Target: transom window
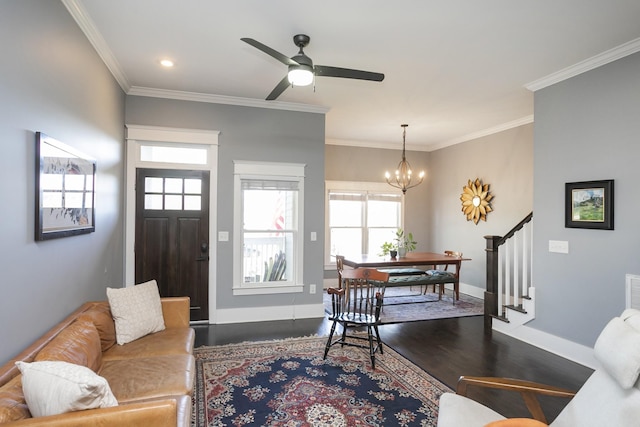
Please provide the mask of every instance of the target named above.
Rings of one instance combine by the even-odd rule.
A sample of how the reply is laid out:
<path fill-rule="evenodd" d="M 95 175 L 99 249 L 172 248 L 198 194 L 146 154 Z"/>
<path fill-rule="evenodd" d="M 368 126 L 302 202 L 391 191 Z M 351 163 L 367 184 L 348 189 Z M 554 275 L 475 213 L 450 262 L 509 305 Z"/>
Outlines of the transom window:
<path fill-rule="evenodd" d="M 374 255 L 379 254 L 382 243 L 393 240 L 396 230 L 402 227 L 403 209 L 403 201 L 401 193 L 384 184 L 372 183 L 360 183 L 334 182 L 328 181 L 326 185 L 327 189 L 327 204 L 326 226 L 327 232 L 325 249 L 325 265 L 334 267 L 335 262 L 333 255 L 369 254 Z"/>
<path fill-rule="evenodd" d="M 207 163 L 207 147 L 173 146 L 168 146 L 156 144 L 154 145 L 140 145 L 140 160 L 144 162 L 161 163 L 169 163 L 203 165 Z"/>

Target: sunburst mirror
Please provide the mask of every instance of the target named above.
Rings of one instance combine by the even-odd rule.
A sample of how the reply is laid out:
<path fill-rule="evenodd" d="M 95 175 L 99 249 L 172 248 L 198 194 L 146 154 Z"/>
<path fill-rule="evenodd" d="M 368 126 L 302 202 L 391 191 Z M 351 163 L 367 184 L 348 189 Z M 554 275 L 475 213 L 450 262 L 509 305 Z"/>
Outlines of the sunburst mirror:
<path fill-rule="evenodd" d="M 489 192 L 489 184 L 483 184 L 477 177 L 475 181 L 469 180 L 467 185 L 463 187 L 463 191 L 460 198 L 462 205 L 462 211 L 468 221 L 473 221 L 476 225 L 481 220 L 486 221 L 486 215 L 492 211 L 490 202 L 494 196 Z"/>

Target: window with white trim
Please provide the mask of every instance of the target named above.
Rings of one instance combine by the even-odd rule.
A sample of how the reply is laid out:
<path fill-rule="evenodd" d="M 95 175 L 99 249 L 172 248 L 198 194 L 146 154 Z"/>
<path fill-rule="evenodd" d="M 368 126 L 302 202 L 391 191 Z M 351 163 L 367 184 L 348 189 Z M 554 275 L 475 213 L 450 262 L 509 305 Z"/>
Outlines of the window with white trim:
<path fill-rule="evenodd" d="M 378 183 L 326 181 L 326 211 L 325 265 L 329 268 L 333 268 L 335 264 L 334 255 L 365 254 L 377 255 L 380 251 L 382 243 L 394 240 L 397 229 L 402 227 L 403 219 L 403 202 L 402 193 L 384 184 Z"/>
<path fill-rule="evenodd" d="M 235 195 L 234 282 L 234 295 L 298 292 L 302 292 L 303 228 L 302 229 L 304 182 L 304 166 L 295 164 L 244 162 L 236 162 L 234 168 L 235 179 L 234 188 Z"/>

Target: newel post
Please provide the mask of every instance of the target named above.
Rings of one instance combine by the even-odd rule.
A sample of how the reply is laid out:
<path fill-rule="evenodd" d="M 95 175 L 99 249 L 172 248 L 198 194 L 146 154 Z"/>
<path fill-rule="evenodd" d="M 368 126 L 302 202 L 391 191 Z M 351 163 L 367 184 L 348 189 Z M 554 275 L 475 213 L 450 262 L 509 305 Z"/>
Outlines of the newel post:
<path fill-rule="evenodd" d="M 484 317 L 485 327 L 491 328 L 492 316 L 498 316 L 498 288 L 498 251 L 499 241 L 503 238 L 500 236 L 483 236 L 486 240 L 486 289 L 484 295 Z"/>

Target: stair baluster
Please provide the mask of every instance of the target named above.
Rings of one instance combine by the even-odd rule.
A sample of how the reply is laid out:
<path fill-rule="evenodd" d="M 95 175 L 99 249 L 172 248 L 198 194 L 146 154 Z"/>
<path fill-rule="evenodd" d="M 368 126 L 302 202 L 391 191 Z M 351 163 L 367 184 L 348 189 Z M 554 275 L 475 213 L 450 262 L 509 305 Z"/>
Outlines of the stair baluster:
<path fill-rule="evenodd" d="M 531 265 L 532 259 L 533 211 L 504 236 L 485 236 L 486 242 L 486 276 L 485 307 L 485 326 L 491 327 L 491 319 L 496 318 L 508 322 L 507 313 L 507 308 L 525 313 L 523 299 L 529 299 L 529 290 L 531 286 Z"/>

